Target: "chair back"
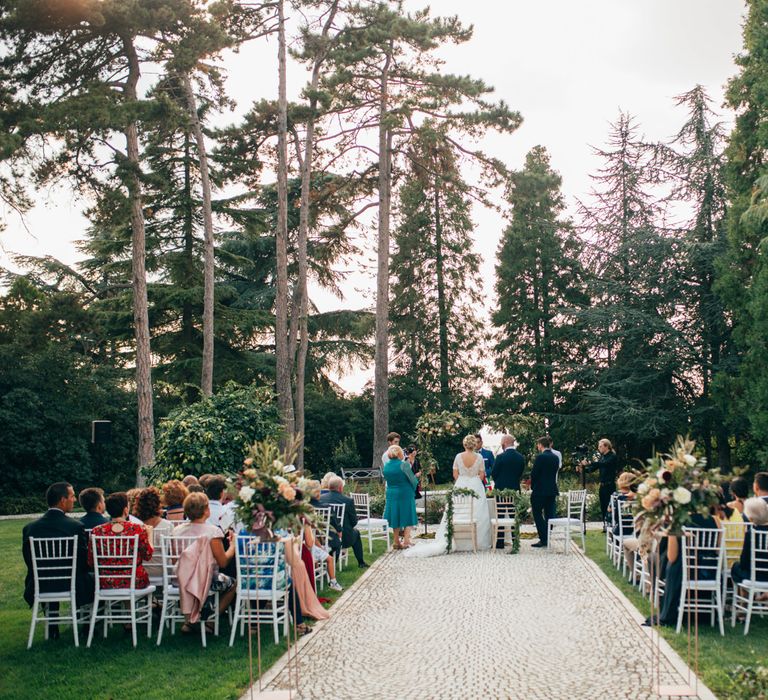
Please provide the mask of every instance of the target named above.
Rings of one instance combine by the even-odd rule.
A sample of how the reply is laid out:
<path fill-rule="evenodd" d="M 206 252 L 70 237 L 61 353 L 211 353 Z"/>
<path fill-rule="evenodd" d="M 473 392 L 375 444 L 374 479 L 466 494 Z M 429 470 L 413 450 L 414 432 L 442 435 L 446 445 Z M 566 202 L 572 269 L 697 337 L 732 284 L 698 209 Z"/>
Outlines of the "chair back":
<path fill-rule="evenodd" d="M 162 534 L 160 546 L 162 562 L 162 571 L 163 587 L 171 586 L 178 587 L 178 582 L 176 576 L 176 571 L 179 560 L 182 554 L 186 549 L 194 544 L 201 536 L 179 536 Z"/>
<path fill-rule="evenodd" d="M 331 522 L 331 509 L 326 507 L 316 507 L 314 510 L 316 516 L 315 520 L 316 524 L 315 530 L 321 538 L 324 538 L 322 543 L 327 545 L 329 539 Z"/>
<path fill-rule="evenodd" d="M 359 519 L 370 519 L 370 497 L 368 493 L 352 493 L 351 495 L 354 501 L 356 514 Z"/>
<path fill-rule="evenodd" d="M 137 568 L 138 546 L 139 535 L 112 535 L 104 536 L 91 534 L 91 541 L 96 590 L 102 590 L 102 579 L 110 579 L 119 584 L 108 587 L 115 588 L 135 589 Z"/>
<path fill-rule="evenodd" d="M 618 534 L 622 539 L 632 537 L 635 531 L 634 510 L 634 501 L 615 499 L 616 511 L 616 515 L 618 522 Z"/>
<path fill-rule="evenodd" d="M 768 529 L 753 527 L 750 534 L 751 540 L 751 568 L 750 581 L 768 581 Z"/>
<path fill-rule="evenodd" d="M 583 520 L 586 503 L 587 490 L 573 490 L 568 492 L 568 518 L 570 519 Z"/>
<path fill-rule="evenodd" d="M 240 590 L 250 591 L 255 590 L 268 590 L 275 592 L 286 589 L 287 577 L 281 574 L 285 571 L 284 556 L 284 546 L 282 542 L 262 542 L 259 537 L 248 535 L 238 535 L 237 540 L 236 555 L 237 585 Z"/>
<path fill-rule="evenodd" d="M 722 573 L 725 550 L 724 543 L 724 531 L 720 528 L 695 528 L 683 527 L 682 545 L 683 569 L 683 584 L 687 581 L 699 582 L 704 581 L 715 581 L 720 582 Z"/>
<path fill-rule="evenodd" d="M 78 535 L 60 538 L 42 538 L 30 537 L 29 541 L 32 564 L 35 597 L 39 595 L 41 582 L 46 592 L 67 592 L 75 590 L 75 584 L 77 557 L 77 547 Z"/>
<path fill-rule="evenodd" d="M 615 492 L 610 497 L 608 511 L 610 515 L 610 532 L 619 532 L 618 526 L 617 509 L 616 503 L 617 503 Z"/>
<path fill-rule="evenodd" d="M 474 497 L 466 495 L 455 495 L 452 497 L 453 505 L 453 517 L 454 521 L 469 522 L 474 522 Z"/>
<path fill-rule="evenodd" d="M 495 497 L 495 503 L 496 519 L 514 519 L 516 516 L 516 503 L 514 497 L 510 497 Z"/>
<path fill-rule="evenodd" d="M 341 504 L 335 503 L 329 503 L 325 505 L 330 508 L 332 513 L 337 517 L 340 526 L 344 527 L 344 519 L 346 504 L 342 503 Z"/>
<path fill-rule="evenodd" d="M 187 519 L 181 519 L 179 520 L 170 520 L 167 522 L 171 522 L 174 528 L 184 525 L 187 525 L 191 522 Z"/>

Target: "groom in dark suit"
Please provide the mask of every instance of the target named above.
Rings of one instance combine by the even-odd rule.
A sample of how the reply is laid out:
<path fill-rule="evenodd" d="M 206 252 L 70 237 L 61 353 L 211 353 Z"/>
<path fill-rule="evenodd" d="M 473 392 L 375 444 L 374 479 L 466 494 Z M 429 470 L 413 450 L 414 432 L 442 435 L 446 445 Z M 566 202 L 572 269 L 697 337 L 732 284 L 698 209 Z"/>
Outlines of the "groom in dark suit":
<path fill-rule="evenodd" d="M 552 441 L 549 436 L 542 436 L 537 441 L 537 448 L 539 452 L 534 461 L 531 474 L 531 505 L 539 539 L 532 547 L 546 547 L 548 534 L 547 523 L 549 519 L 555 517 L 556 509 L 556 500 L 559 493 L 556 480 L 559 467 L 559 458 L 551 451 Z"/>
<path fill-rule="evenodd" d="M 491 473 L 495 490 L 513 490 L 520 491 L 520 482 L 525 466 L 525 459 L 514 447 L 514 437 L 505 433 L 501 438 L 501 445 L 502 451 L 496 458 Z M 496 549 L 504 549 L 504 531 L 500 528 L 497 536 Z"/>

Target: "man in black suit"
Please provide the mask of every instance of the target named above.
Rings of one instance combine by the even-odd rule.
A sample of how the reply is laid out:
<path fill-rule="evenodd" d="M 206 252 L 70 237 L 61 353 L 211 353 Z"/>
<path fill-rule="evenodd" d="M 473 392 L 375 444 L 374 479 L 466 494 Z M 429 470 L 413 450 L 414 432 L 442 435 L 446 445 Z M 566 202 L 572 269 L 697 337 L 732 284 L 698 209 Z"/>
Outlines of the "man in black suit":
<path fill-rule="evenodd" d="M 501 444 L 502 452 L 495 459 L 491 472 L 495 490 L 504 490 L 508 489 L 520 491 L 520 482 L 525 466 L 525 460 L 522 454 L 515 449 L 513 436 L 506 434 L 501 437 Z M 500 528 L 496 544 L 497 549 L 504 549 L 504 531 Z"/>
<path fill-rule="evenodd" d="M 753 487 L 753 491 L 756 497 L 760 497 L 764 500 L 768 501 L 768 472 L 759 472 L 754 476 Z"/>
<path fill-rule="evenodd" d="M 357 522 L 357 516 L 353 499 L 343 494 L 344 480 L 337 476 L 333 476 L 328 483 L 329 491 L 321 495 L 320 500 L 321 505 L 326 506 L 330 504 L 342 504 L 346 506 L 344 512 L 344 520 L 342 524 L 342 548 L 351 547 L 360 568 L 368 567 L 364 560 L 362 543 L 360 532 L 355 529 Z"/>
<path fill-rule="evenodd" d="M 76 601 L 78 606 L 86 604 L 93 600 L 94 584 L 87 567 L 87 541 L 84 526 L 77 520 L 66 515 L 74 509 L 75 495 L 72 485 L 61 481 L 50 486 L 46 493 L 46 497 L 49 509 L 41 518 L 25 526 L 23 530 L 22 552 L 27 568 L 27 575 L 25 580 L 24 597 L 30 608 L 34 602 L 34 583 L 31 550 L 29 538 L 58 538 L 78 536 L 77 546 L 76 585 Z M 46 582 L 43 578 L 40 582 L 40 592 L 50 592 L 70 589 L 65 581 L 56 581 Z M 49 629 L 51 638 L 58 638 L 59 634 L 58 627 L 52 624 Z M 51 603 L 50 612 L 54 613 L 58 608 L 58 603 Z"/>
<path fill-rule="evenodd" d="M 90 530 L 95 527 L 109 522 L 109 518 L 104 515 L 105 509 L 105 501 L 103 488 L 91 487 L 81 491 L 78 499 L 86 514 L 80 518 L 80 522 L 86 530 Z"/>
<path fill-rule="evenodd" d="M 537 448 L 539 452 L 534 461 L 531 473 L 531 503 L 534 519 L 540 541 L 531 546 L 536 547 L 545 547 L 547 543 L 547 523 L 549 519 L 555 517 L 556 509 L 556 499 L 559 492 L 556 479 L 559 466 L 558 457 L 551 451 L 552 441 L 549 436 L 543 436 L 537 440 Z"/>

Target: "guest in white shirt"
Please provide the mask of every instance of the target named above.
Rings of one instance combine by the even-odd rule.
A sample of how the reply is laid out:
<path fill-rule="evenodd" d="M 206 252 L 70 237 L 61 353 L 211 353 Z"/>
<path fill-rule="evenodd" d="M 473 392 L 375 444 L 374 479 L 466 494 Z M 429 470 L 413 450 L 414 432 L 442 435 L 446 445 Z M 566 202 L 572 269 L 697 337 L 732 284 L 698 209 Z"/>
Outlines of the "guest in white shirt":
<path fill-rule="evenodd" d="M 387 449 L 383 454 L 381 460 L 383 466 L 390 459 L 387 455 L 389 448 L 395 445 L 400 445 L 401 435 L 395 432 L 390 432 L 387 436 L 387 442 L 388 444 Z"/>
<path fill-rule="evenodd" d="M 219 527 L 224 535 L 233 525 L 234 521 L 234 502 L 231 502 L 226 505 L 222 503 L 222 497 L 227 486 L 226 479 L 221 476 L 213 476 L 206 482 L 206 494 L 208 498 L 210 514 L 207 520 L 209 524 Z"/>

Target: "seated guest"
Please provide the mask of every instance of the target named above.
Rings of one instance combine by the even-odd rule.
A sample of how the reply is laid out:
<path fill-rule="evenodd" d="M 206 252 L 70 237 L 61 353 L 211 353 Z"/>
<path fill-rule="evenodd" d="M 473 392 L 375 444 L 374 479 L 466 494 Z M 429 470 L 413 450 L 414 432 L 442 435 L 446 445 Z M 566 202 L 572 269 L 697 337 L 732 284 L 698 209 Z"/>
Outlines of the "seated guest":
<path fill-rule="evenodd" d="M 682 592 L 682 582 L 683 566 L 682 547 L 679 536 L 674 535 L 668 535 L 666 552 L 662 565 L 663 577 L 665 584 L 664 592 L 660 602 L 660 611 L 657 618 L 660 624 L 673 626 L 677 624 L 678 611 Z M 695 512 L 691 517 L 690 527 L 718 529 L 719 525 L 717 518 L 711 515 L 703 516 Z M 714 577 L 714 572 L 710 569 L 699 569 L 698 576 L 700 580 L 707 580 Z M 703 566 L 711 563 L 708 559 L 710 552 L 702 551 L 698 553 L 698 564 Z"/>
<path fill-rule="evenodd" d="M 744 514 L 749 520 L 756 531 L 761 532 L 768 531 L 768 502 L 759 497 L 747 499 L 744 504 Z M 734 563 L 731 570 L 732 579 L 737 584 L 751 577 L 751 564 L 752 552 L 750 531 L 746 530 L 743 547 L 739 560 Z M 757 571 L 758 580 L 768 580 L 768 573 Z M 760 561 L 764 563 L 765 554 L 758 554 Z"/>
<path fill-rule="evenodd" d="M 27 569 L 24 588 L 24 599 L 31 607 L 34 602 L 34 584 L 31 548 L 29 538 L 60 538 L 77 536 L 77 558 L 75 583 L 77 605 L 89 604 L 93 599 L 93 578 L 88 574 L 87 559 L 87 540 L 85 530 L 81 522 L 65 515 L 73 510 L 75 502 L 75 494 L 72 486 L 65 482 L 51 484 L 46 493 L 46 498 L 49 509 L 42 517 L 24 526 L 22 536 L 22 553 Z M 52 592 L 69 589 L 66 581 L 47 581 L 43 579 L 40 583 L 40 592 Z M 55 640 L 59 637 L 58 625 L 49 625 L 49 636 Z M 50 603 L 50 612 L 58 611 L 58 603 Z"/>
<path fill-rule="evenodd" d="M 232 537 L 226 550 L 220 527 L 209 524 L 210 510 L 208 497 L 201 493 L 192 493 L 187 496 L 184 502 L 184 515 L 190 522 L 174 527 L 174 537 L 190 537 L 205 538 L 209 540 L 211 553 L 214 561 L 213 574 L 211 582 L 212 587 L 219 590 L 220 594 L 219 612 L 225 611 L 232 601 L 236 593 L 234 582 L 230 577 L 220 573 L 220 570 L 233 563 L 236 549 L 236 538 Z M 188 623 L 183 629 L 185 633 L 191 631 L 191 627 Z"/>
<path fill-rule="evenodd" d="M 209 479 L 213 478 L 214 474 L 206 473 L 198 476 L 198 481 L 199 485 L 206 489 Z"/>
<path fill-rule="evenodd" d="M 90 487 L 81 491 L 79 495 L 79 502 L 81 506 L 87 513 L 79 519 L 85 529 L 91 529 L 97 526 L 108 522 L 110 520 L 104 515 L 105 507 L 104 493 L 103 489 L 95 487 Z"/>
<path fill-rule="evenodd" d="M 337 477 L 337 474 L 333 472 L 327 472 L 322 478 L 320 483 L 321 495 L 330 491 L 330 487 L 329 484 L 331 479 Z"/>
<path fill-rule="evenodd" d="M 335 474 L 328 482 L 329 491 L 320 497 L 320 504 L 324 506 L 332 504 L 345 504 L 344 519 L 342 523 L 342 539 L 341 544 L 343 548 L 352 547 L 359 568 L 365 568 L 369 565 L 364 562 L 362 542 L 360 532 L 355 529 L 357 522 L 357 517 L 353 499 L 343 494 L 344 481 Z"/>
<path fill-rule="evenodd" d="M 335 556 L 330 556 L 333 552 L 330 542 L 325 542 L 316 538 L 312 547 L 313 560 L 325 562 L 327 568 L 329 580 L 329 587 L 334 590 L 339 591 L 344 590 L 337 581 L 335 575 Z M 322 507 L 319 501 L 321 490 L 319 481 L 314 480 L 309 483 L 308 490 L 310 497 L 309 503 L 314 507 Z M 340 537 L 341 527 L 335 515 L 331 511 L 331 519 L 329 533 L 329 541 L 334 534 L 338 545 L 335 551 L 340 551 L 341 547 L 341 542 Z"/>
<path fill-rule="evenodd" d="M 747 480 L 742 477 L 735 477 L 729 484 L 729 492 L 732 498 L 727 504 L 730 509 L 738 511 L 739 514 L 743 514 L 744 510 L 744 504 L 749 495 L 749 486 Z"/>
<path fill-rule="evenodd" d="M 197 477 L 193 475 L 187 475 L 182 479 L 182 483 L 188 488 L 193 485 L 197 485 L 199 483 Z"/>
<path fill-rule="evenodd" d="M 135 500 L 134 509 L 135 514 L 144 524 L 151 536 L 150 538 L 154 552 L 151 558 L 144 567 L 150 577 L 158 579 L 162 577 L 162 535 L 173 535 L 174 525 L 169 520 L 163 519 L 162 512 L 161 493 L 156 487 L 149 487 L 141 490 Z"/>
<path fill-rule="evenodd" d="M 149 577 L 142 563 L 152 558 L 153 550 L 146 528 L 141 524 L 137 524 L 128 520 L 128 498 L 126 492 L 118 492 L 109 495 L 106 499 L 106 509 L 111 517 L 111 522 L 98 526 L 92 530 L 92 538 L 89 543 L 88 554 L 88 563 L 92 568 L 94 564 L 94 542 L 93 537 L 99 536 L 120 537 L 138 536 L 137 568 L 135 582 L 136 589 L 146 588 L 149 584 Z M 126 588 L 130 587 L 130 578 L 115 578 L 115 574 L 122 576 L 128 572 L 124 568 L 110 572 L 109 564 L 122 566 L 130 563 L 130 559 L 118 558 L 117 559 L 101 560 L 107 566 L 100 571 L 100 588 L 107 589 Z"/>
<path fill-rule="evenodd" d="M 198 482 L 197 484 L 193 484 L 188 487 L 188 493 L 200 493 L 205 494 L 205 490 L 202 485 L 201 486 Z"/>
<path fill-rule="evenodd" d="M 179 521 L 184 520 L 184 511 L 183 504 L 189 492 L 186 486 L 181 482 L 177 480 L 170 480 L 162 486 L 162 490 L 165 518 L 170 521 Z"/>
<path fill-rule="evenodd" d="M 205 488 L 209 503 L 209 509 L 210 513 L 208 523 L 219 528 L 222 535 L 232 528 L 234 521 L 234 504 L 230 505 L 224 505 L 222 500 L 227 484 L 226 479 L 222 476 L 213 476 L 207 480 Z"/>
<path fill-rule="evenodd" d="M 125 492 L 128 500 L 128 509 L 129 507 L 128 521 L 136 524 L 143 525 L 141 521 L 134 513 L 135 500 L 139 493 L 140 493 L 141 489 L 137 488 L 132 488 Z"/>

